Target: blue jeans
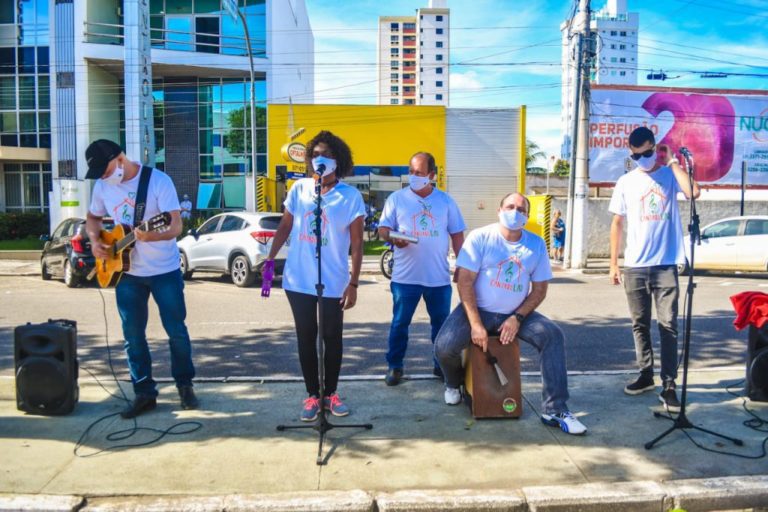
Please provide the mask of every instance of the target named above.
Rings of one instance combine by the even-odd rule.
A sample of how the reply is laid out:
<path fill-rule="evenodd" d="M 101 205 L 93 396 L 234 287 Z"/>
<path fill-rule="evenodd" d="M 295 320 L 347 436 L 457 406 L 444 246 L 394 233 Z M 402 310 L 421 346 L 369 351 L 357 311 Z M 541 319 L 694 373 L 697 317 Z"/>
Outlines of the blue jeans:
<path fill-rule="evenodd" d="M 564 335 L 556 324 L 540 313 L 532 312 L 526 317 L 517 334 L 517 339 L 527 342 L 539 351 L 540 367 L 542 378 L 542 413 L 555 414 L 569 410 L 566 403 L 569 397 L 564 342 Z M 463 373 L 461 353 L 471 342 L 471 328 L 464 309 L 460 303 L 446 320 L 435 342 L 435 352 L 443 371 L 446 387 L 458 388 L 463 383 Z M 487 331 L 492 334 L 499 332 L 502 324 L 510 315 L 479 310 L 481 319 Z"/>
<path fill-rule="evenodd" d="M 123 274 L 116 288 L 117 307 L 122 321 L 122 327 L 125 340 L 124 346 L 127 356 L 130 374 L 135 394 L 157 396 L 156 383 L 152 377 L 151 356 L 146 337 L 146 328 L 148 320 L 148 303 L 150 293 L 158 306 L 163 326 L 169 337 L 169 342 L 171 361 L 171 372 L 177 386 L 191 385 L 195 374 L 192 358 L 190 338 L 185 323 L 186 311 L 183 291 L 184 285 L 181 272 L 177 270 L 168 273 L 147 277 L 140 277 Z"/>
<path fill-rule="evenodd" d="M 387 362 L 390 369 L 402 369 L 408 342 L 408 330 L 417 305 L 423 296 L 430 317 L 431 329 L 431 338 L 433 345 L 443 323 L 450 313 L 450 306 L 452 290 L 451 285 L 432 287 L 392 282 L 390 286 L 393 298 L 393 319 L 391 324 L 388 342 Z M 433 366 L 438 367 L 437 359 Z"/>
<path fill-rule="evenodd" d="M 650 331 L 651 325 L 652 301 L 656 303 L 657 322 L 660 336 L 661 358 L 660 376 L 665 383 L 677 378 L 678 354 L 678 332 L 677 323 L 679 290 L 677 269 L 675 265 L 661 265 L 661 266 L 627 268 L 624 271 L 624 286 L 628 301 L 632 324 L 637 363 L 642 375 L 652 378 L 654 373 L 654 358 Z"/>

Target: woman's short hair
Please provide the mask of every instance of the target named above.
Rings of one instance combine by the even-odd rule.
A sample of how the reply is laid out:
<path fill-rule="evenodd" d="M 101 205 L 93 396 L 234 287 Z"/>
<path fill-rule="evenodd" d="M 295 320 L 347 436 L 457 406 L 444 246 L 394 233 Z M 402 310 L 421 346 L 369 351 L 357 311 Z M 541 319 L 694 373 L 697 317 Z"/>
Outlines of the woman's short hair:
<path fill-rule="evenodd" d="M 305 155 L 305 163 L 308 169 L 312 169 L 313 149 L 320 143 L 325 143 L 329 148 L 333 157 L 336 161 L 336 175 L 340 178 L 346 177 L 352 175 L 354 165 L 351 151 L 348 145 L 340 138 L 329 131 L 323 130 L 318 133 L 315 137 L 308 142 Z"/>

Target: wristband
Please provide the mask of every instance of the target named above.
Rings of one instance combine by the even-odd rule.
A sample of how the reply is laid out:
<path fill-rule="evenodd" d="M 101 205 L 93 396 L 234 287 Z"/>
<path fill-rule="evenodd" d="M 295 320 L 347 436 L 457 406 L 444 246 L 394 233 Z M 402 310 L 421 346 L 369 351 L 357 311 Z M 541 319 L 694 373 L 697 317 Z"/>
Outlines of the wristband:
<path fill-rule="evenodd" d="M 526 317 L 526 316 L 520 313 L 516 312 L 513 314 L 520 324 L 522 324 Z"/>
<path fill-rule="evenodd" d="M 357 289 L 359 285 L 358 283 L 351 283 L 350 281 L 349 286 L 351 286 Z"/>

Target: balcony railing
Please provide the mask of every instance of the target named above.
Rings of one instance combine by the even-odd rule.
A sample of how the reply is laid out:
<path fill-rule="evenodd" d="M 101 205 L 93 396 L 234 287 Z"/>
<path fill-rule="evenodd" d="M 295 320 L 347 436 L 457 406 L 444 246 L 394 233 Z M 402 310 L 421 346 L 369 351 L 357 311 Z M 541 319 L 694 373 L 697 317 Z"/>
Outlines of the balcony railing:
<path fill-rule="evenodd" d="M 152 48 L 192 52 L 244 56 L 248 55 L 245 36 L 223 34 L 179 31 L 159 28 L 152 28 L 151 33 L 151 42 Z M 92 22 L 84 22 L 84 40 L 89 43 L 118 45 L 124 45 L 124 25 Z M 251 43 L 254 57 L 266 57 L 265 42 L 251 38 Z"/>

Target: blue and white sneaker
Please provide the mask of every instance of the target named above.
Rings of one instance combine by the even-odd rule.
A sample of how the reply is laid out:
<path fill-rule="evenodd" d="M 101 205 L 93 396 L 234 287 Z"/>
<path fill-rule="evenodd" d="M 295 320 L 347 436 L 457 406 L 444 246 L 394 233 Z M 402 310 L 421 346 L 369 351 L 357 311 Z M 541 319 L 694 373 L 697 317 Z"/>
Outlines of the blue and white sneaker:
<path fill-rule="evenodd" d="M 303 401 L 303 406 L 302 411 L 300 417 L 301 421 L 308 422 L 314 421 L 317 419 L 320 407 L 320 403 L 319 398 L 314 396 L 310 396 Z"/>
<path fill-rule="evenodd" d="M 546 425 L 559 428 L 566 433 L 574 435 L 581 435 L 586 433 L 587 429 L 572 413 L 567 411 L 555 414 L 541 414 L 541 421 Z"/>

